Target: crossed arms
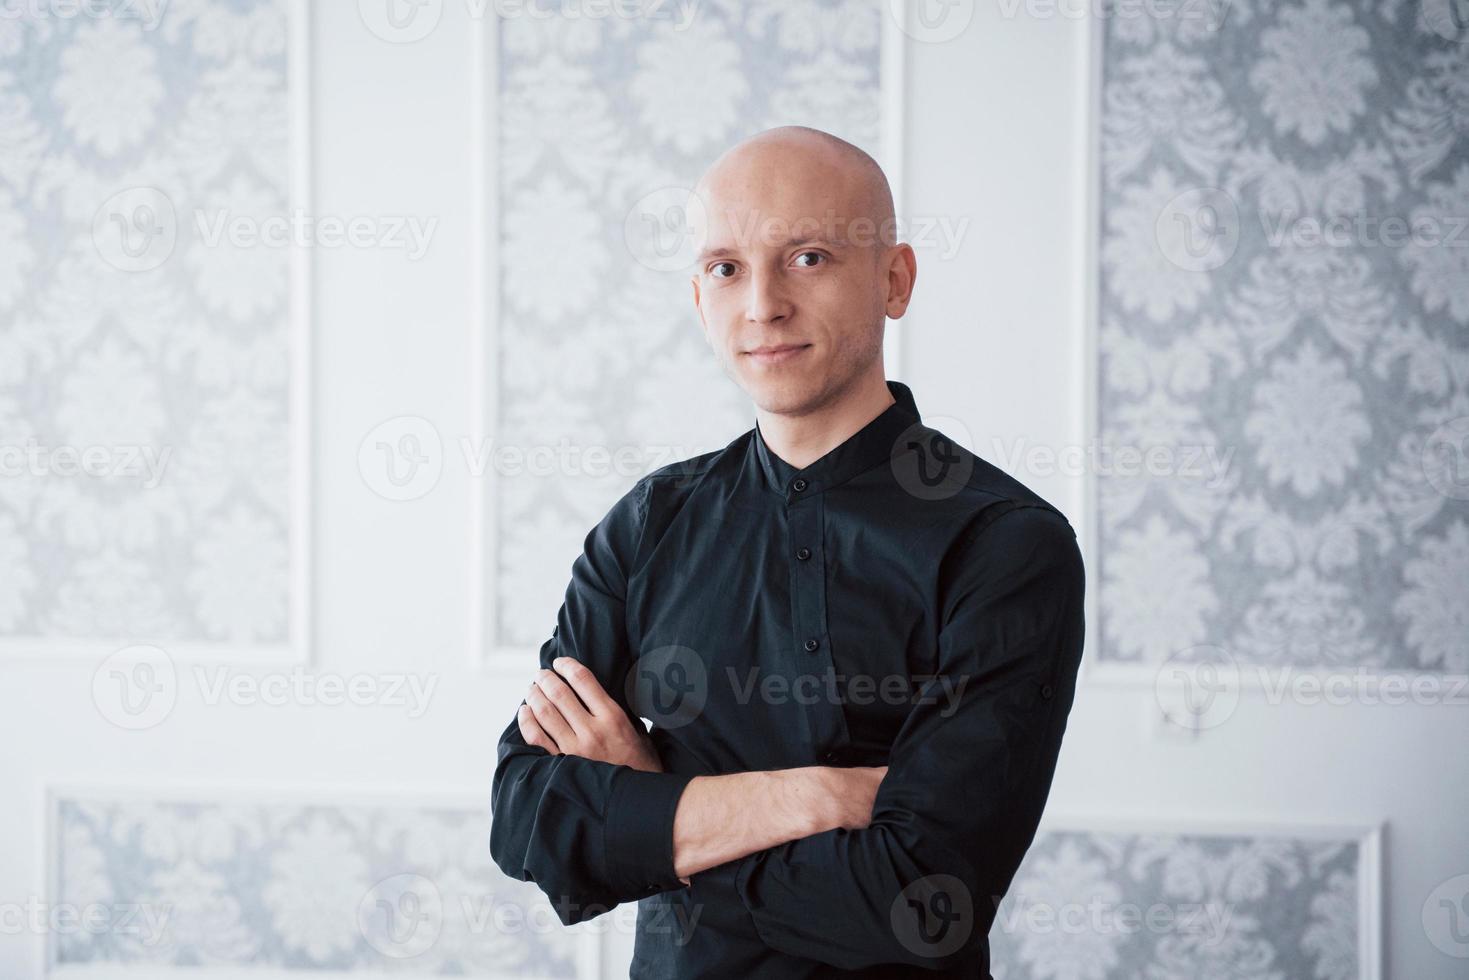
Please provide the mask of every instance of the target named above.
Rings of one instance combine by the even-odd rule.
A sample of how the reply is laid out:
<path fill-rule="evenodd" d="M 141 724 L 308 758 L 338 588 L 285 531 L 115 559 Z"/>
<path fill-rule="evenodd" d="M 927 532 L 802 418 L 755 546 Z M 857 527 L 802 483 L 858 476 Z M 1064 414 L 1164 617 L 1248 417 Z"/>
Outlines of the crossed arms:
<path fill-rule="evenodd" d="M 687 885 L 688 876 L 786 842 L 834 829 L 861 829 L 868 826 L 877 789 L 888 767 L 811 767 L 694 777 L 678 801 L 673 829 L 673 861 L 676 875 Z M 552 670 L 540 669 L 516 715 L 520 735 L 528 745 L 540 747 L 552 756 L 567 754 L 648 772 L 664 772 L 654 745 L 603 688 L 589 669 L 567 656 L 553 661 Z"/>
<path fill-rule="evenodd" d="M 567 924 L 591 918 L 619 903 L 686 886 L 694 873 L 737 860 L 734 884 L 762 941 L 771 948 L 852 970 L 895 962 L 940 969 L 962 964 L 989 930 L 998 904 L 1033 837 L 1050 787 L 1081 653 L 1084 573 L 1074 534 L 1064 518 L 1047 508 L 1019 505 L 977 522 L 944 560 L 954 573 L 940 613 L 936 672 L 969 680 L 956 705 L 915 704 L 896 736 L 886 769 L 805 768 L 711 776 L 663 772 L 621 690 L 633 660 L 623 620 L 628 568 L 641 536 L 647 489 L 644 479 L 588 534 L 551 639 L 542 645 L 536 689 L 501 737 L 492 791 L 491 853 L 505 874 L 538 883 Z M 890 911 L 912 884 L 941 879 L 956 883 L 972 910 L 966 946 L 940 952 L 916 947 L 896 933 Z"/>

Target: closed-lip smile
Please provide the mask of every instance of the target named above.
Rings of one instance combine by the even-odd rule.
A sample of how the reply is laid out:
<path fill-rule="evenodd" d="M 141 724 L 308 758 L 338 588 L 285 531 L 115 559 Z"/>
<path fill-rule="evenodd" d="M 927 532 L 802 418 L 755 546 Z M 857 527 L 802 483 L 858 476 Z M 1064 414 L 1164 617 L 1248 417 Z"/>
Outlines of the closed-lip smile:
<path fill-rule="evenodd" d="M 810 347 L 810 344 L 793 344 L 778 344 L 761 346 L 745 352 L 758 362 L 765 363 L 776 363 L 790 358 Z"/>

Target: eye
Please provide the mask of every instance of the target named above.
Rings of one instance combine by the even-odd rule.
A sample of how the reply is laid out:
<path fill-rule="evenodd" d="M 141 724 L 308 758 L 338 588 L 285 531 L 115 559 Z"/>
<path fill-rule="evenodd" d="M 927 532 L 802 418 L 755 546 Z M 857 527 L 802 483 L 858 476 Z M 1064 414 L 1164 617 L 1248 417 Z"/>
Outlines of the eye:
<path fill-rule="evenodd" d="M 808 257 L 817 260 L 824 261 L 825 257 L 822 253 L 811 251 L 807 251 L 797 255 L 797 264 L 803 267 L 810 268 L 815 266 L 818 262 L 802 263 L 801 260 Z"/>
<path fill-rule="evenodd" d="M 734 264 L 726 261 L 717 263 L 710 267 L 709 274 L 715 278 L 728 278 L 734 274 Z M 723 268 L 728 268 L 729 272 L 722 274 L 718 271 Z"/>

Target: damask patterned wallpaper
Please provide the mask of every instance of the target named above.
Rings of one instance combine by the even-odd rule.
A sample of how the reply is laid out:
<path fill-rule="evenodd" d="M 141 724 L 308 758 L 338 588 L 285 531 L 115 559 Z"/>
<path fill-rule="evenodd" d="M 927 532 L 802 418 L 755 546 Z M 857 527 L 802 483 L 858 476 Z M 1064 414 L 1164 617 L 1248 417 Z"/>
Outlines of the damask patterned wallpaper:
<path fill-rule="evenodd" d="M 1192 450 L 1204 473 L 1102 479 L 1102 659 L 1151 664 L 1198 643 L 1222 643 L 1241 659 L 1465 671 L 1464 582 L 1469 581 L 1469 484 L 1460 468 L 1469 415 L 1469 252 L 1451 218 L 1469 213 L 1469 47 L 1420 22 L 1411 1 L 1235 0 L 1217 25 L 1113 17 L 1105 25 L 1101 271 L 1101 437 L 1111 445 Z M 164 481 L 121 471 L 85 483 L 0 479 L 0 640 L 147 634 L 207 642 L 281 642 L 288 626 L 288 268 L 283 251 L 200 247 L 184 219 L 165 259 L 133 240 L 165 206 L 275 213 L 287 200 L 286 16 L 281 1 L 173 0 L 159 31 L 97 20 L 0 20 L 0 408 L 3 428 L 48 446 L 173 447 Z M 722 147 L 761 127 L 804 121 L 878 151 L 883 2 L 706 1 L 691 24 L 517 19 L 498 31 L 500 284 L 494 331 L 497 442 L 522 446 L 633 447 L 637 470 L 598 477 L 576 469 L 495 481 L 495 646 L 537 644 L 549 627 L 583 535 L 642 471 L 722 444 L 753 424 L 744 399 L 701 342 L 685 278 L 662 249 L 680 238 L 677 194 Z M 506 931 L 494 907 L 548 923 L 539 890 L 497 874 L 485 846 L 484 806 L 225 799 L 202 790 L 195 799 L 64 795 L 53 812 L 50 895 L 58 902 L 171 909 L 168 921 L 55 935 L 50 965 L 226 966 L 244 961 L 287 970 L 381 970 L 581 977 L 584 940 L 558 929 Z M 1334 980 L 1366 974 L 1356 956 L 1366 864 L 1356 840 L 1072 831 L 1041 835 L 993 932 L 996 976 L 1064 979 L 1217 975 Z M 1102 903 L 1224 908 L 1229 917 L 1161 931 L 1036 934 L 1016 913 Z M 1365 237 L 1389 217 L 1438 219 L 1442 240 L 1378 245 Z M 1346 218 L 1350 242 L 1326 246 L 1297 241 L 1303 226 Z"/>
<path fill-rule="evenodd" d="M 80 791 L 58 796 L 51 833 L 59 859 L 54 875 L 54 902 L 81 910 L 102 909 L 113 918 L 103 930 L 55 929 L 48 962 L 59 968 L 107 963 L 152 968 L 161 976 L 176 968 L 273 968 L 294 971 L 374 971 L 408 977 L 443 975 L 579 979 L 595 968 L 595 937 L 589 929 L 567 930 L 534 883 L 516 882 L 497 871 L 488 853 L 483 805 L 435 806 L 314 799 L 168 798 Z"/>
<path fill-rule="evenodd" d="M 1100 442 L 1111 454 L 1099 463 L 1100 648 L 1092 654 L 1105 662 L 1155 664 L 1204 646 L 1239 663 L 1457 673 L 1469 671 L 1469 43 L 1447 5 L 1394 0 L 1237 0 L 1226 4 L 1186 4 L 1172 17 L 1129 16 L 1113 5 L 1104 23 L 1100 219 Z"/>
<path fill-rule="evenodd" d="M 52 807 L 52 903 L 115 915 L 106 929 L 57 929 L 47 962 L 59 969 L 107 964 L 153 967 L 159 977 L 179 969 L 247 964 L 291 971 L 372 971 L 376 974 L 575 978 L 598 975 L 598 930 L 632 929 L 635 905 L 628 905 L 573 930 L 564 929 L 536 885 L 509 880 L 494 867 L 484 846 L 484 817 L 481 806 L 307 798 L 128 793 L 81 789 L 59 792 Z M 1042 830 L 997 913 L 990 934 L 996 980 L 1112 980 L 1118 978 L 1248 977 L 1254 980 L 1354 980 L 1372 975 L 1358 954 L 1360 935 L 1378 925 L 1369 910 L 1381 892 L 1375 841 L 1355 832 L 1104 830 L 1071 827 Z"/>
<path fill-rule="evenodd" d="M 1359 933 L 1374 926 L 1366 907 L 1378 899 L 1375 857 L 1366 855 L 1365 839 L 1349 835 L 1321 838 L 1288 835 L 1057 830 L 1039 833 L 999 910 L 990 934 L 995 980 L 1110 980 L 1116 978 L 1159 980 L 1224 977 L 1258 980 L 1348 980 L 1377 975 L 1359 956 Z"/>
<path fill-rule="evenodd" d="M 283 1 L 173 0 L 156 23 L 142 18 L 149 5 L 131 5 L 134 16 L 58 17 L 19 3 L 0 18 L 0 374 L 0 464 L 0 648 L 74 640 L 180 642 L 248 648 L 286 643 L 290 625 L 290 415 L 289 256 L 286 248 L 236 245 L 225 224 L 284 215 L 288 197 L 287 13 Z"/>
<path fill-rule="evenodd" d="M 499 36 L 500 300 L 492 341 L 497 347 L 495 441 L 504 447 L 570 447 L 550 473 L 497 475 L 493 490 L 497 532 L 490 563 L 495 613 L 490 647 L 537 646 L 549 631 L 585 534 L 638 477 L 659 466 L 721 447 L 755 423 L 746 395 L 722 372 L 701 333 L 688 282 L 687 234 L 681 197 L 718 153 L 743 137 L 772 126 L 797 123 L 822 127 L 878 155 L 880 131 L 880 51 L 887 6 L 878 0 L 794 4 L 781 0 L 718 0 L 699 4 L 696 17 L 682 22 L 671 4 L 665 19 L 501 20 Z M 629 461 L 625 466 L 582 462 L 579 456 L 594 447 Z"/>

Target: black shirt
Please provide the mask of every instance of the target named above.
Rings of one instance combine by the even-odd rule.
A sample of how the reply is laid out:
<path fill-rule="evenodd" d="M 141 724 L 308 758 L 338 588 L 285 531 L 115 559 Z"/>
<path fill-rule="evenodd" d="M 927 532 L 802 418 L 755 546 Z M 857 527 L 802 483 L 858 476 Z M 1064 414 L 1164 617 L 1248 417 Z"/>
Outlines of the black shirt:
<path fill-rule="evenodd" d="M 1083 641 L 1084 569 L 1072 527 L 1059 511 L 1014 479 L 922 423 L 908 386 L 887 382 L 896 402 L 839 446 L 799 471 L 768 449 L 757 425 L 717 451 L 664 467 L 642 478 L 587 535 L 551 636 L 539 649 L 542 668 L 564 655 L 584 663 L 633 718 L 647 718 L 666 772 L 654 774 L 528 746 L 513 718 L 500 740 L 492 790 L 491 851 L 505 874 L 538 883 L 567 925 L 591 918 L 624 901 L 639 900 L 632 978 L 989 977 L 988 930 L 1042 815 L 1073 696 Z M 672 828 L 679 795 L 695 775 L 808 766 L 890 766 L 877 794 L 870 827 L 812 835 L 694 875 L 686 887 L 673 872 Z"/>

